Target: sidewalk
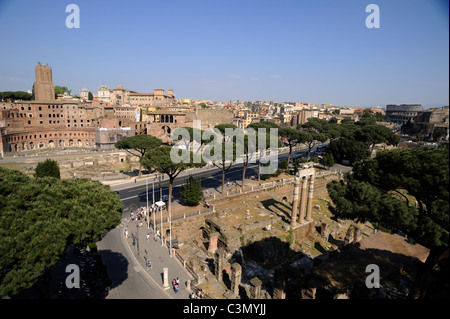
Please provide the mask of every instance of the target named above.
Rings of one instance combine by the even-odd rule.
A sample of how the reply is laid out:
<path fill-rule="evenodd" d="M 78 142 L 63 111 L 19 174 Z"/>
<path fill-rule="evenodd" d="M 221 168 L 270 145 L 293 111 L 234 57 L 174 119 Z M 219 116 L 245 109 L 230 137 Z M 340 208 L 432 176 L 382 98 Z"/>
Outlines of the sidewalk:
<path fill-rule="evenodd" d="M 160 287 L 162 292 L 166 294 L 169 298 L 178 299 L 188 299 L 191 291 L 187 290 L 186 285 L 187 280 L 193 280 L 192 276 L 184 269 L 174 254 L 170 258 L 169 250 L 167 245 L 162 246 L 160 238 L 155 242 L 152 225 L 148 230 L 145 222 L 139 227 L 136 226 L 136 221 L 131 221 L 131 219 L 127 219 L 126 223 L 122 229 L 122 238 L 134 259 L 129 261 L 134 264 L 134 268 L 138 271 L 146 273 L 149 280 L 151 280 Z M 169 289 L 164 289 L 163 284 L 163 268 L 168 267 L 168 277 Z M 179 290 L 176 294 L 172 286 L 172 280 L 179 277 Z M 151 261 L 152 267 L 147 269 L 146 264 L 147 259 Z M 128 230 L 128 238 L 125 237 L 125 230 Z M 150 234 L 149 239 L 145 238 L 147 234 Z M 164 229 L 168 228 L 164 225 Z M 138 245 L 139 247 L 139 255 L 138 252 Z"/>

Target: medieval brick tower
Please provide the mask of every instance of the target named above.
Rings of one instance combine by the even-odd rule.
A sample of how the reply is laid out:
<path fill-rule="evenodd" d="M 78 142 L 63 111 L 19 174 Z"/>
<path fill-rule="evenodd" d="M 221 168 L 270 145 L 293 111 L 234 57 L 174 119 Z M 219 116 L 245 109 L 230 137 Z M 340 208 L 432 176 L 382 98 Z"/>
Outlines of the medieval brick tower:
<path fill-rule="evenodd" d="M 39 61 L 38 64 L 35 68 L 35 74 L 36 80 L 34 84 L 34 88 L 35 98 L 36 101 L 47 100 L 55 100 L 54 85 L 52 81 L 52 71 L 51 67 L 47 63 L 44 67 Z"/>

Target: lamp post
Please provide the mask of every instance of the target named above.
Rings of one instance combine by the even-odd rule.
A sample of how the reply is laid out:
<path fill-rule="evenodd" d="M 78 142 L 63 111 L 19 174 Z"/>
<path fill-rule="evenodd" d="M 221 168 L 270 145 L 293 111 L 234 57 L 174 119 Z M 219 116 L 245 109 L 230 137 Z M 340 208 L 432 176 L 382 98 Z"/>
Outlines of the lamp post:
<path fill-rule="evenodd" d="M 169 256 L 172 257 L 172 244 L 171 227 L 171 197 L 168 202 L 169 216 L 169 250 L 170 248 Z"/>
<path fill-rule="evenodd" d="M 160 206 L 161 226 L 161 244 L 163 247 L 163 226 L 162 211 L 162 205 Z"/>
<path fill-rule="evenodd" d="M 153 217 L 154 221 L 153 226 L 153 231 L 155 234 L 156 230 L 156 223 L 155 221 L 156 209 L 153 213 Z M 155 208 L 155 201 L 154 186 L 154 180 L 153 182 L 153 199 L 152 206 L 154 210 Z"/>
<path fill-rule="evenodd" d="M 147 205 L 146 212 L 148 220 L 148 228 L 149 230 L 150 216 L 149 212 L 148 197 L 148 176 L 146 179 L 146 199 Z"/>

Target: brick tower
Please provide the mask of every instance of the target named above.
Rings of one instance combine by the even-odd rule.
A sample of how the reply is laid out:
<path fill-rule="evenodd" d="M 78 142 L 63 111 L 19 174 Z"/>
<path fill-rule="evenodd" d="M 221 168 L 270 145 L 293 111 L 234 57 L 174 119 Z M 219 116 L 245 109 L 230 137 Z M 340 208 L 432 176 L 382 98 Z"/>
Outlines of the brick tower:
<path fill-rule="evenodd" d="M 35 98 L 36 101 L 47 100 L 55 100 L 54 85 L 52 81 L 52 72 L 51 68 L 47 63 L 44 67 L 39 61 L 38 64 L 35 68 L 35 74 L 36 80 L 34 84 L 34 88 Z"/>

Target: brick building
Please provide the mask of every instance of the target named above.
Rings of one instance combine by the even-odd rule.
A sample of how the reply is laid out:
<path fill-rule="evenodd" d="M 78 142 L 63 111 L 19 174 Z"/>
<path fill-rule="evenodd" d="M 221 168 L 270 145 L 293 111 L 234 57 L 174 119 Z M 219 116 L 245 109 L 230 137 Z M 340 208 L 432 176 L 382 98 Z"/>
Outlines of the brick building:
<path fill-rule="evenodd" d="M 181 110 L 177 111 L 173 110 L 159 110 L 147 113 L 147 134 L 149 134 L 159 138 L 165 143 L 172 143 L 171 134 L 173 130 L 179 127 L 193 127 L 194 120 L 199 120 L 201 124 L 201 129 L 210 129 L 219 124 L 232 124 L 233 120 L 233 114 L 231 111 L 224 109 L 200 109 L 198 108 L 193 111 L 189 111 Z"/>
<path fill-rule="evenodd" d="M 39 149 L 53 148 L 82 147 L 108 149 L 114 136 L 115 141 L 123 137 L 134 135 L 134 124 L 136 120 L 135 107 L 113 107 L 97 103 L 85 104 L 78 100 L 55 100 L 51 69 L 48 65 L 42 66 L 39 62 L 35 69 L 36 80 L 34 86 L 36 101 L 21 101 L 10 103 L 1 102 L 0 107 L 0 124 L 2 136 L 1 152 L 20 152 Z M 100 132 L 98 128 L 106 129 Z"/>

